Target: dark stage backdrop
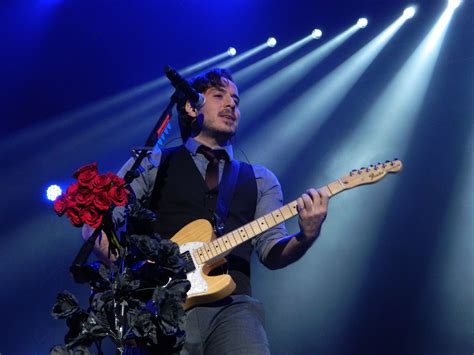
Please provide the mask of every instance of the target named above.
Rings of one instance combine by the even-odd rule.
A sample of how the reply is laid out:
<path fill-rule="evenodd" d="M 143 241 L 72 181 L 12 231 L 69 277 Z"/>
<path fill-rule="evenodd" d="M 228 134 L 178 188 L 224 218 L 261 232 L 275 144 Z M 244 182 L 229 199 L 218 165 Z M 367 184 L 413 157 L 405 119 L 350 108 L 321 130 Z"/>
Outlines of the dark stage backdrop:
<path fill-rule="evenodd" d="M 282 270 L 269 271 L 255 261 L 252 273 L 254 296 L 262 301 L 267 312 L 266 325 L 273 354 L 470 354 L 474 351 L 473 228 L 473 187 L 474 3 L 466 0 L 453 15 L 419 110 L 406 127 L 392 132 L 395 137 L 371 149 L 374 136 L 395 125 L 384 122 L 385 113 L 369 128 L 360 130 L 364 117 L 436 22 L 446 5 L 443 0 L 418 1 L 418 13 L 396 34 L 317 130 L 311 123 L 298 121 L 299 110 L 288 116 L 280 130 L 270 132 L 257 143 L 248 144 L 246 137 L 260 130 L 294 100 L 356 52 L 393 22 L 411 2 L 370 0 L 305 1 L 235 0 L 118 1 L 106 0 L 6 0 L 0 4 L 0 97 L 2 188 L 0 255 L 0 354 L 44 354 L 55 344 L 62 342 L 67 326 L 49 316 L 56 294 L 68 288 L 86 305 L 88 288 L 74 284 L 68 274 L 68 266 L 82 243 L 78 232 L 64 219 L 55 216 L 43 193 L 51 182 L 67 186 L 76 167 L 97 160 L 102 171 L 116 171 L 129 156 L 130 147 L 141 146 L 164 104 L 152 96 L 171 89 L 161 89 L 93 111 L 83 111 L 95 103 L 162 76 L 162 67 L 167 64 L 181 69 L 222 52 L 232 45 L 242 52 L 263 43 L 271 35 L 278 39 L 277 47 L 266 50 L 233 68 L 235 72 L 309 34 L 316 26 L 323 30 L 322 44 L 351 26 L 361 16 L 369 18 L 369 27 L 358 32 L 286 92 L 285 96 L 265 107 L 253 116 L 253 107 L 242 102 L 242 128 L 235 140 L 237 155 L 276 171 L 288 202 L 311 186 L 321 186 L 359 165 L 397 156 L 404 161 L 404 171 L 375 185 L 346 192 L 333 200 L 320 238 L 302 260 Z M 320 45 L 315 41 L 239 87 L 243 97 L 246 90 Z M 293 125 L 307 125 L 311 139 L 280 144 Z M 296 220 L 287 224 L 291 232 L 297 231 Z M 138 107 L 151 98 L 153 104 Z"/>

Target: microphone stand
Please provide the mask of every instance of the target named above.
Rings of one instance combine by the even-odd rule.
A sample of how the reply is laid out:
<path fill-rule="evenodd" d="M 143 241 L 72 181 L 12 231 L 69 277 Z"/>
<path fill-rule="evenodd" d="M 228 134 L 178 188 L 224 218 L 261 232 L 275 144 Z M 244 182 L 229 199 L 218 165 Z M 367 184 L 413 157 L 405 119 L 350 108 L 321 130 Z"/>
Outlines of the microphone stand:
<path fill-rule="evenodd" d="M 162 136 L 172 116 L 172 112 L 173 108 L 182 97 L 181 91 L 175 90 L 171 97 L 169 102 L 151 131 L 143 147 L 135 148 L 132 150 L 136 158 L 134 163 L 124 176 L 125 184 L 129 189 L 132 181 L 140 175 L 140 170 L 139 168 L 143 160 L 154 148 L 157 142 Z M 88 239 L 82 246 L 74 260 L 70 268 L 73 277 L 76 282 L 80 282 L 78 277 L 76 277 L 76 270 L 83 266 L 92 252 L 97 238 L 101 235 L 99 227 Z"/>

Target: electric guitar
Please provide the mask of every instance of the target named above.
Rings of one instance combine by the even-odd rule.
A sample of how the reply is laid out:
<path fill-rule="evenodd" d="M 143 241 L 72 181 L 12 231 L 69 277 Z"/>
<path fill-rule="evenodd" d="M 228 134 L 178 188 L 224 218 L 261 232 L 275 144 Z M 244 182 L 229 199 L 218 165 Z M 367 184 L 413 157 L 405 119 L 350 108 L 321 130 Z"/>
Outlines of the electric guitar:
<path fill-rule="evenodd" d="M 216 301 L 226 297 L 232 293 L 236 286 L 230 275 L 208 276 L 211 271 L 226 262 L 225 257 L 232 249 L 271 228 L 293 217 L 298 214 L 296 200 L 287 204 L 249 223 L 218 238 L 214 234 L 213 229 L 209 221 L 202 219 L 190 222 L 170 239 L 179 245 L 181 254 L 186 263 L 187 279 L 191 282 L 191 287 L 187 294 L 187 302 L 182 306 L 185 310 L 200 304 Z M 389 173 L 395 173 L 401 170 L 403 163 L 399 160 L 394 160 L 353 170 L 348 174 L 320 188 L 331 197 L 341 192 L 358 186 L 377 182 L 383 178 Z"/>

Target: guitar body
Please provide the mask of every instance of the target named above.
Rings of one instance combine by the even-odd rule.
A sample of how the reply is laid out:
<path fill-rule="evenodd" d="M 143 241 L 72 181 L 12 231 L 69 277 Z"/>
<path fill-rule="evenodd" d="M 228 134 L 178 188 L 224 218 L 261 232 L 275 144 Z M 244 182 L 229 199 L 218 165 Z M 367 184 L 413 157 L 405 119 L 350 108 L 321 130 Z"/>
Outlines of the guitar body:
<path fill-rule="evenodd" d="M 186 310 L 197 305 L 216 301 L 224 298 L 228 296 L 234 291 L 236 286 L 230 275 L 226 275 L 208 276 L 212 270 L 226 262 L 225 258 L 221 258 L 213 261 L 202 264 L 195 260 L 193 254 L 194 250 L 205 245 L 215 239 L 212 226 L 206 219 L 201 219 L 192 222 L 185 226 L 170 239 L 180 247 L 180 253 L 189 252 L 192 257 L 196 269 L 187 273 L 187 277 L 191 284 L 191 287 L 187 294 L 187 300 L 183 307 Z"/>

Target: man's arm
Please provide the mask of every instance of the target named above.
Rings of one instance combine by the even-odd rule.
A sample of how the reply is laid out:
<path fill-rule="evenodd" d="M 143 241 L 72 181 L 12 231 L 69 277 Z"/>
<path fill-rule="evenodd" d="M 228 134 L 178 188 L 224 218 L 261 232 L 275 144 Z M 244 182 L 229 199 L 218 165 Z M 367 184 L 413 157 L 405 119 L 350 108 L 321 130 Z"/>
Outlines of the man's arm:
<path fill-rule="evenodd" d="M 297 199 L 299 215 L 299 220 L 300 232 L 280 239 L 273 246 L 268 253 L 265 264 L 271 269 L 277 269 L 282 268 L 300 259 L 311 246 L 320 234 L 322 224 L 326 218 L 329 198 L 327 194 L 321 191 L 312 188 Z"/>
<path fill-rule="evenodd" d="M 150 197 L 154 186 L 156 174 L 159 162 L 161 158 L 161 151 L 156 148 L 151 155 L 143 160 L 141 164 L 141 172 L 139 176 L 131 182 L 131 187 L 139 204 L 145 204 Z M 97 238 L 94 247 L 94 252 L 100 260 L 108 264 L 115 261 L 116 256 L 109 254 L 109 242 L 106 234 L 102 231 L 102 235 Z M 125 206 L 118 206 L 113 211 L 113 222 L 117 229 L 125 228 Z M 122 167 L 117 174 L 118 176 L 123 177 L 133 164 L 135 160 L 131 157 Z M 85 241 L 93 234 L 94 229 L 87 225 L 84 225 L 82 229 L 82 236 Z"/>
<path fill-rule="evenodd" d="M 320 234 L 321 226 L 326 216 L 328 204 L 328 197 L 324 192 L 320 192 L 314 189 L 310 189 L 297 200 L 299 218 L 300 232 L 289 236 L 284 223 L 275 226 L 255 238 L 252 242 L 262 263 L 267 267 L 271 269 L 275 269 L 282 268 L 300 259 L 310 247 Z M 283 195 L 280 183 L 274 174 L 270 171 L 262 166 L 254 165 L 253 167 L 257 182 L 258 194 L 255 218 L 258 218 L 283 206 Z"/>

